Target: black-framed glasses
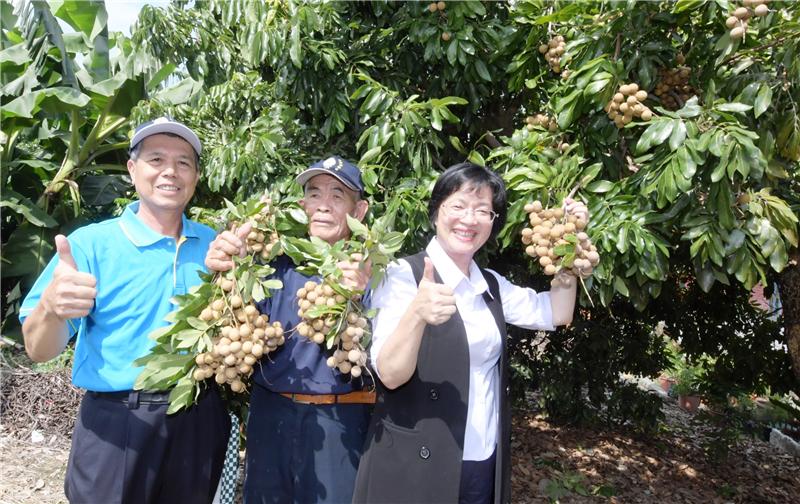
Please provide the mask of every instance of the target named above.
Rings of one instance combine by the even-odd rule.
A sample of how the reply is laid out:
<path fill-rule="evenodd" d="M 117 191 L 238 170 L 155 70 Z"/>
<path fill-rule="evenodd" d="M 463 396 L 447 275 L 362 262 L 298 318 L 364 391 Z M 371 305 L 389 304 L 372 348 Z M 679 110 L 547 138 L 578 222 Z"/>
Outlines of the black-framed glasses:
<path fill-rule="evenodd" d="M 487 223 L 492 223 L 497 216 L 495 211 L 480 208 L 478 209 L 472 209 L 457 203 L 452 204 L 442 204 L 441 207 L 447 215 L 453 218 L 460 219 L 465 217 L 471 213 L 477 221 Z"/>

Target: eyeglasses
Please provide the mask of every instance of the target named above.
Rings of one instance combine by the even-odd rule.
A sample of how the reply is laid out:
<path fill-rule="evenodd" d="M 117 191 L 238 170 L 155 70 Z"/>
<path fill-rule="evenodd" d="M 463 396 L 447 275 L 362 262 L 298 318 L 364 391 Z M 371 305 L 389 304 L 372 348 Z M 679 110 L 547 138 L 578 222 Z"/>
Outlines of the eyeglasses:
<path fill-rule="evenodd" d="M 497 216 L 497 213 L 493 211 L 484 209 L 472 209 L 457 203 L 452 204 L 442 204 L 441 207 L 449 217 L 460 219 L 465 217 L 469 214 L 473 215 L 477 221 L 485 223 L 490 223 L 494 221 Z"/>

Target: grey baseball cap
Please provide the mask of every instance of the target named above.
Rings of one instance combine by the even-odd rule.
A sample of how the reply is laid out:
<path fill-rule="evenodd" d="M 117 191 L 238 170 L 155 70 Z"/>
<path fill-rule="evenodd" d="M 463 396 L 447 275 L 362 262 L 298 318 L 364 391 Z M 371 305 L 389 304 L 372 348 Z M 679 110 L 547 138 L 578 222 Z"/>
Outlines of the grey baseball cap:
<path fill-rule="evenodd" d="M 194 149 L 198 156 L 201 154 L 202 148 L 200 140 L 196 133 L 185 125 L 168 117 L 164 116 L 144 123 L 137 127 L 130 142 L 130 148 L 133 149 L 143 140 L 151 135 L 163 133 L 172 133 L 186 140 Z"/>

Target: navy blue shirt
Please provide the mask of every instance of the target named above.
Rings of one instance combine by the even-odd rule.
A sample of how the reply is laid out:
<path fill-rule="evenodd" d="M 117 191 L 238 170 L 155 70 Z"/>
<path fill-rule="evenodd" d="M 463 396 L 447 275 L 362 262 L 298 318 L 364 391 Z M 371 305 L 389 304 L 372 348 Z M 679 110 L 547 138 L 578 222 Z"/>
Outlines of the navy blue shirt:
<path fill-rule="evenodd" d="M 254 373 L 255 382 L 271 391 L 279 393 L 331 394 L 343 394 L 363 389 L 362 378 L 355 379 L 327 366 L 326 362 L 328 355 L 322 346 L 293 331 L 300 320 L 296 292 L 310 280 L 320 283 L 320 277 L 309 277 L 297 272 L 290 258 L 284 255 L 279 257 L 271 264 L 277 271 L 270 277 L 283 281 L 283 289 L 272 290 L 272 296 L 258 303 L 259 310 L 268 315 L 270 322 L 280 321 L 287 337 L 284 345 L 262 358 Z"/>

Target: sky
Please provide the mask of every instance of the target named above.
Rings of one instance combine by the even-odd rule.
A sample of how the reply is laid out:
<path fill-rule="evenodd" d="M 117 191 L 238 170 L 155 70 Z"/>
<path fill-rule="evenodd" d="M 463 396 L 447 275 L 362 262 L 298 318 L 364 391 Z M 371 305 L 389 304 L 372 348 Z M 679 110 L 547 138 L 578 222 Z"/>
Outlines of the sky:
<path fill-rule="evenodd" d="M 108 27 L 109 31 L 120 31 L 127 35 L 130 35 L 130 27 L 136 19 L 142 7 L 146 4 L 161 6 L 166 6 L 170 0 L 106 0 L 106 8 L 108 15 Z"/>

